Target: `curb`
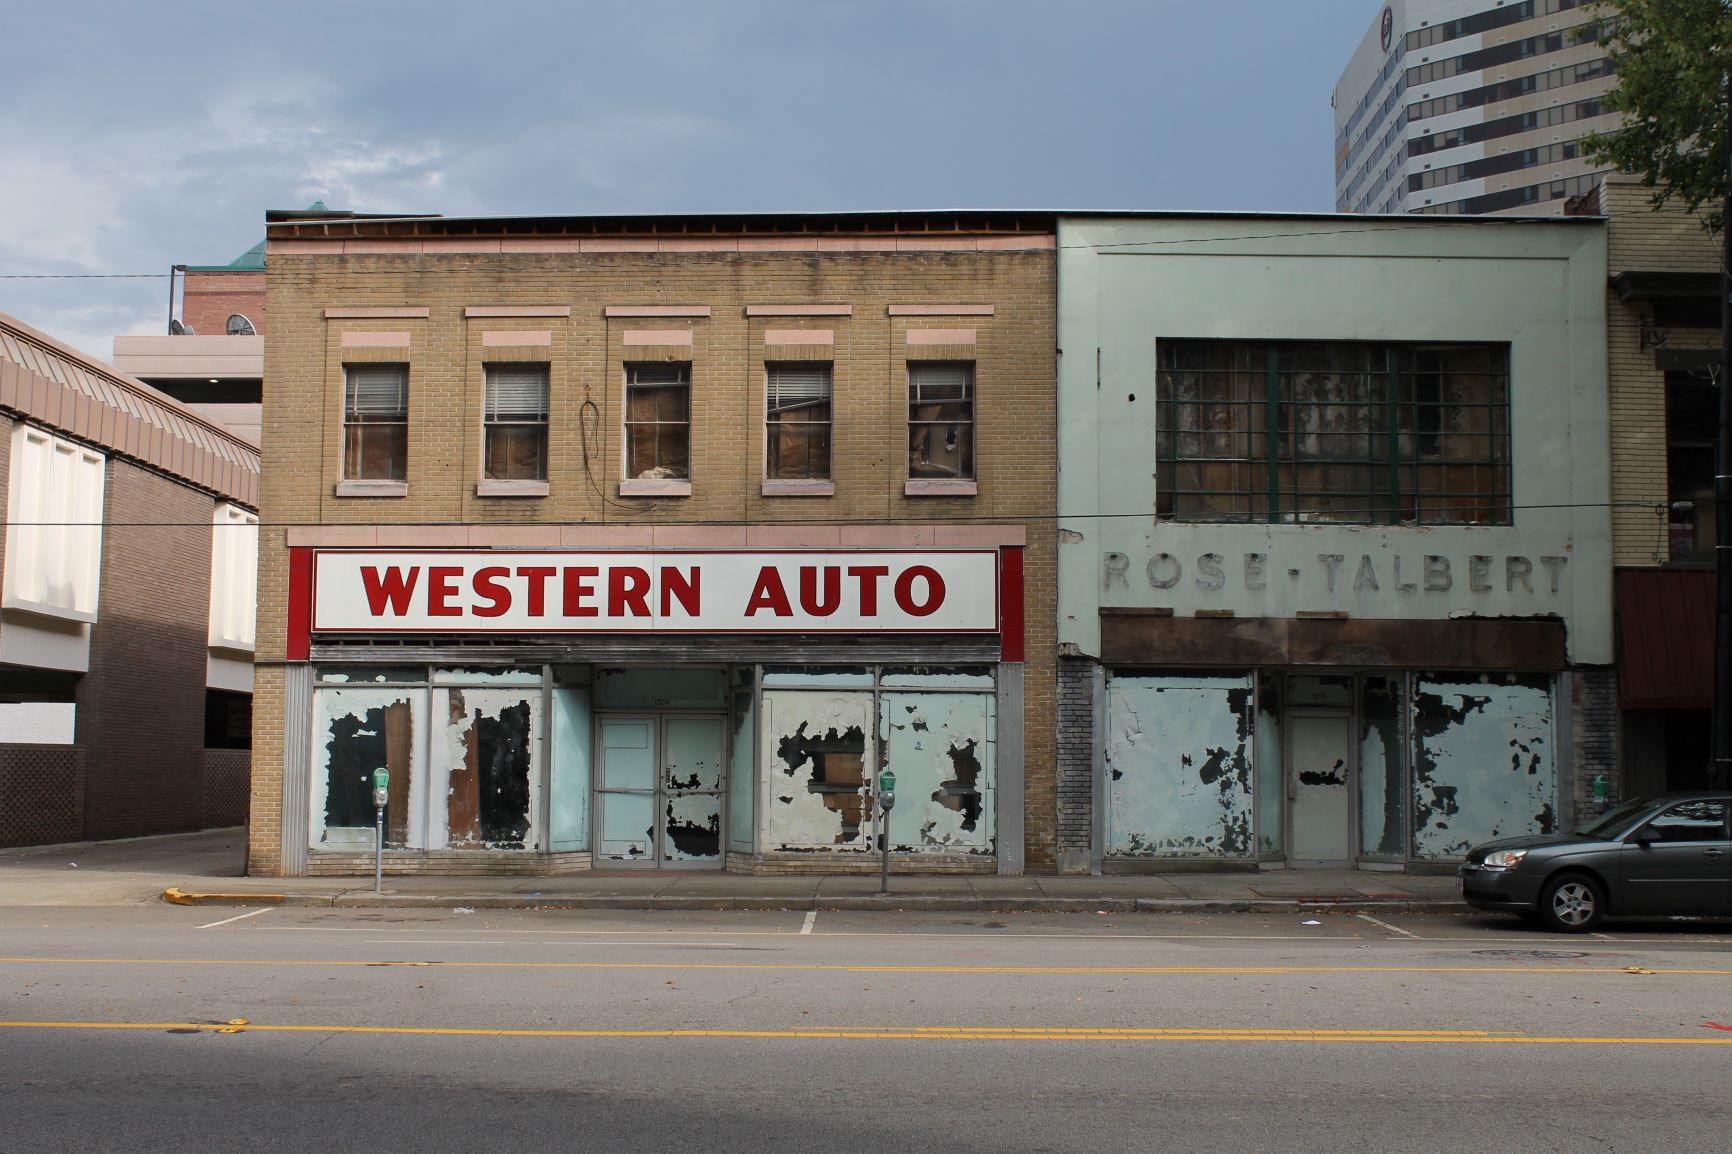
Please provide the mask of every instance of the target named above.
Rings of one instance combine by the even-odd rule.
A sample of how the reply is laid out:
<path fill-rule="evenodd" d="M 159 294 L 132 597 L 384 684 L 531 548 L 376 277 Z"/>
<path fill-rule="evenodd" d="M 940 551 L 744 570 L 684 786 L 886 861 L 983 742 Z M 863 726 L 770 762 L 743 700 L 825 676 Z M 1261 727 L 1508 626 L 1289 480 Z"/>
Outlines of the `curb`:
<path fill-rule="evenodd" d="M 164 902 L 180 905 L 203 905 L 286 904 L 285 895 L 268 893 L 208 893 L 183 891 L 177 887 L 169 887 L 161 896 Z"/>
<path fill-rule="evenodd" d="M 182 891 L 177 887 L 163 891 L 162 900 L 171 904 L 225 906 L 272 905 L 287 907 L 436 909 L 458 907 L 474 910 L 584 909 L 626 911 L 738 911 L 743 910 L 923 912 L 1206 913 L 1388 912 L 1393 913 L 1440 913 L 1466 909 L 1460 901 L 1421 898 L 1324 900 L 1320 899 L 1075 898 L 998 898 L 975 896 L 898 894 L 800 898 L 743 896 L 467 895 L 402 894 L 347 891 L 334 894 L 292 893 L 207 893 Z"/>

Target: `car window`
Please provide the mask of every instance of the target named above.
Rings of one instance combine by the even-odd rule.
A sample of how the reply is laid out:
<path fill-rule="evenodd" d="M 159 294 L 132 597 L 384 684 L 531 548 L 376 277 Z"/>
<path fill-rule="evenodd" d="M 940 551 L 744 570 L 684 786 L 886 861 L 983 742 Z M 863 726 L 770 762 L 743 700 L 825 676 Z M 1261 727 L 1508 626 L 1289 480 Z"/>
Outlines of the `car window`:
<path fill-rule="evenodd" d="M 1615 836 L 1626 829 L 1654 804 L 1654 798 L 1639 797 L 1622 803 L 1576 831 L 1577 835 L 1605 838 Z"/>
<path fill-rule="evenodd" d="M 1716 800 L 1682 802 L 1666 810 L 1651 820 L 1644 828 L 1644 832 L 1656 841 L 1673 842 L 1717 841 L 1726 839 L 1725 819 L 1726 807 L 1724 802 Z"/>

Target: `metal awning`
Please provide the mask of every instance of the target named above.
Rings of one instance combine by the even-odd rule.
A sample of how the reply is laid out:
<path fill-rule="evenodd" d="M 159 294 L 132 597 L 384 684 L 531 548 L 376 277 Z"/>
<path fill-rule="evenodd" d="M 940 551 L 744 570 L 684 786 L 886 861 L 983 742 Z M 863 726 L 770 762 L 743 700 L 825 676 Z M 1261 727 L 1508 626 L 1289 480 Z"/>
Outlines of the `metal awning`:
<path fill-rule="evenodd" d="M 1619 703 L 1624 709 L 1709 709 L 1712 697 L 1715 578 L 1711 569 L 1620 568 L 1614 573 L 1619 645 Z"/>

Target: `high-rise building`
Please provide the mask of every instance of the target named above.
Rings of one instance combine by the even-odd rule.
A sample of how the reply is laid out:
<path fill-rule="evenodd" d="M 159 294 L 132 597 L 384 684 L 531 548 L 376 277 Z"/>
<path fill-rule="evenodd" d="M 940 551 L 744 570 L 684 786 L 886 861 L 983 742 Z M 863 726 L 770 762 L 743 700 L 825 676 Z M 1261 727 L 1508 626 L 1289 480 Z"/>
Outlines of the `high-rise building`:
<path fill-rule="evenodd" d="M 1615 82 L 1610 62 L 1594 36 L 1601 14 L 1591 0 L 1387 0 L 1337 82 L 1334 93 L 1336 209 L 1343 212 L 1461 214 L 1562 214 L 1565 199 L 1590 190 L 1603 172 L 1581 154 L 1580 137 L 1615 126 L 1617 117 L 1604 108 L 1603 97 Z"/>

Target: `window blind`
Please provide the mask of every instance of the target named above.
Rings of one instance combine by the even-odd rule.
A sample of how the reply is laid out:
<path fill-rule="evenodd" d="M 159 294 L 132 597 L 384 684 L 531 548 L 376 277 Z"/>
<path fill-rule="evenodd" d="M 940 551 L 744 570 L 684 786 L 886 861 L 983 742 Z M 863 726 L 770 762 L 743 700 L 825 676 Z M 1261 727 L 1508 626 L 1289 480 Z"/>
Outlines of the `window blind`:
<path fill-rule="evenodd" d="M 548 412 L 548 374 L 544 365 L 501 365 L 488 367 L 486 371 L 486 416 L 488 420 L 545 420 Z"/>
<path fill-rule="evenodd" d="M 407 407 L 407 368 L 402 365 L 368 365 L 364 366 L 349 366 L 347 370 L 347 411 L 352 416 L 406 419 Z"/>
<path fill-rule="evenodd" d="M 685 386 L 688 382 L 688 365 L 681 362 L 648 362 L 632 364 L 628 369 L 628 384 L 634 386 L 654 387 L 659 386 Z"/>
<path fill-rule="evenodd" d="M 829 400 L 831 393 L 831 365 L 823 363 L 798 363 L 794 364 L 773 364 L 767 367 L 768 379 L 768 403 L 771 410 Z"/>
<path fill-rule="evenodd" d="M 911 401 L 916 402 L 960 401 L 969 399 L 972 376 L 972 365 L 965 363 L 949 364 L 927 364 L 909 367 Z"/>

